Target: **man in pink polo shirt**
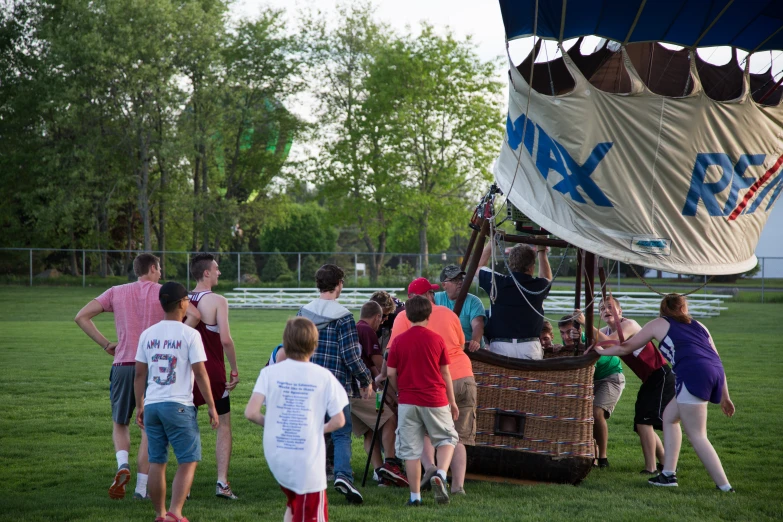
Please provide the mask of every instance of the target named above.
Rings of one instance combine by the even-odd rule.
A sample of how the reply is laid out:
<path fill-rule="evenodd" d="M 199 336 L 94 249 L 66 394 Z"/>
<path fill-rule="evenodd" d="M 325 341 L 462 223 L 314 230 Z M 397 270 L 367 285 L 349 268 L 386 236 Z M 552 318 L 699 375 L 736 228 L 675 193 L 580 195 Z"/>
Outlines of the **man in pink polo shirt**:
<path fill-rule="evenodd" d="M 75 317 L 75 321 L 84 332 L 114 358 L 110 379 L 110 393 L 113 423 L 113 436 L 118 468 L 109 491 L 110 499 L 122 499 L 131 476 L 129 465 L 130 433 L 129 426 L 135 406 L 134 388 L 135 368 L 135 356 L 140 335 L 145 330 L 163 319 L 164 313 L 159 301 L 160 259 L 152 254 L 144 253 L 137 256 L 133 263 L 134 272 L 138 278 L 136 282 L 112 287 L 85 305 Z M 146 435 L 143 430 L 137 461 L 137 483 L 134 498 L 141 499 L 148 498 L 146 489 L 149 467 Z M 109 341 L 98 329 L 91 319 L 104 312 L 114 313 L 118 342 Z M 195 312 L 189 308 L 190 316 Z"/>

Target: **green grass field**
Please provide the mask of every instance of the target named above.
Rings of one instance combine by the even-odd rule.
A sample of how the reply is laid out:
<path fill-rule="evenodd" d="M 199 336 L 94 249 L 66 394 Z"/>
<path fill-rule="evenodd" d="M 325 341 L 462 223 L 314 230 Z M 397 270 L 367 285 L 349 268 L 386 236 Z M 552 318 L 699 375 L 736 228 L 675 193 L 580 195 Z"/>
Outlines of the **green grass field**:
<path fill-rule="evenodd" d="M 633 402 L 640 382 L 628 371 L 627 387 L 610 422 L 609 469 L 592 472 L 579 487 L 555 485 L 524 486 L 467 482 L 468 496 L 454 499 L 450 506 L 438 506 L 427 496 L 423 509 L 405 509 L 406 490 L 370 486 L 363 488 L 364 506 L 348 506 L 339 494 L 328 492 L 332 521 L 400 521 L 635 520 L 783 520 L 783 364 L 779 353 L 783 347 L 780 304 L 729 304 L 729 310 L 717 318 L 705 321 L 715 338 L 726 367 L 731 394 L 738 411 L 733 419 L 724 418 L 717 407 L 710 406 L 708 433 L 738 494 L 719 494 L 686 440 L 679 465 L 680 487 L 674 490 L 649 487 L 637 472 L 644 467 L 638 441 L 632 430 Z M 111 501 L 106 493 L 116 467 L 112 444 L 108 381 L 110 359 L 77 328 L 72 319 L 81 306 L 100 292 L 92 288 L 28 287 L 0 287 L 3 333 L 0 348 L 0 520 L 112 520 L 153 521 L 154 514 L 150 503 L 131 500 Z M 232 504 L 215 498 L 214 437 L 203 414 L 200 419 L 204 454 L 184 513 L 191 521 L 246 520 L 281 520 L 285 501 L 262 457 L 261 428 L 247 422 L 242 414 L 254 382 L 269 353 L 279 341 L 289 311 L 238 310 L 231 313 L 232 334 L 237 345 L 241 383 L 233 395 L 234 453 L 229 479 L 241 500 Z M 359 483 L 365 462 L 359 439 L 354 441 L 353 468 Z M 97 324 L 107 335 L 113 332 L 112 315 L 102 314 Z M 138 443 L 138 428 L 133 429 L 133 445 Z M 169 482 L 176 466 L 172 455 Z"/>

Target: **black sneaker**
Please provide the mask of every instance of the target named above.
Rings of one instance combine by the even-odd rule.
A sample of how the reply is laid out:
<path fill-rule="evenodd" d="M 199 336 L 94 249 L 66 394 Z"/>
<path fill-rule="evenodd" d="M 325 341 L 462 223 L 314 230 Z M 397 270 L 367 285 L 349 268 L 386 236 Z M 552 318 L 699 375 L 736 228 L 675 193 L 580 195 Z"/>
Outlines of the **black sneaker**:
<path fill-rule="evenodd" d="M 411 507 L 419 507 L 422 505 L 422 501 L 420 500 L 408 500 L 408 503 L 407 501 L 406 506 Z"/>
<path fill-rule="evenodd" d="M 437 471 L 437 467 L 433 466 L 424 472 L 420 484 L 420 491 L 429 491 L 431 488 L 430 479 L 435 475 Z"/>
<path fill-rule="evenodd" d="M 648 480 L 648 483 L 654 486 L 671 487 L 677 487 L 678 483 L 676 475 L 667 476 L 663 473 L 661 473 L 656 476 Z"/>
<path fill-rule="evenodd" d="M 657 471 L 660 473 L 664 470 L 664 466 L 662 463 L 658 462 L 656 466 Z"/>
<path fill-rule="evenodd" d="M 605 468 L 609 467 L 609 463 L 608 458 L 597 458 L 593 465 L 593 467 L 601 468 Z"/>
<path fill-rule="evenodd" d="M 450 501 L 447 482 L 444 480 L 437 473 L 430 479 L 430 483 L 436 502 L 439 504 L 448 504 Z"/>
<path fill-rule="evenodd" d="M 359 491 L 355 487 L 351 481 L 343 477 L 338 477 L 334 483 L 334 487 L 339 493 L 343 494 L 348 502 L 354 504 L 363 504 L 363 498 Z"/>

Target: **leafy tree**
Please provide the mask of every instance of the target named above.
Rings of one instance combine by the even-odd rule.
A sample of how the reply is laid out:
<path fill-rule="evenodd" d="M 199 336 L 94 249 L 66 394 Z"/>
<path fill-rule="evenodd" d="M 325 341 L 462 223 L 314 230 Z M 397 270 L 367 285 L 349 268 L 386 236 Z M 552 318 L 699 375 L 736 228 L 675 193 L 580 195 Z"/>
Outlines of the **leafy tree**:
<path fill-rule="evenodd" d="M 316 93 L 321 104 L 320 129 L 325 151 L 321 161 L 315 165 L 316 179 L 336 224 L 355 226 L 363 246 L 370 254 L 369 272 L 372 283 L 377 281 L 387 250 L 391 218 L 402 204 L 403 195 L 399 153 L 389 144 L 383 100 L 378 100 L 366 85 L 375 57 L 388 40 L 390 30 L 373 19 L 373 7 L 367 3 L 357 3 L 347 6 L 338 6 L 337 20 L 328 26 L 318 13 L 305 20 L 304 25 L 311 28 L 309 54 L 314 71 L 322 86 Z"/>
<path fill-rule="evenodd" d="M 318 270 L 322 265 L 323 263 L 319 262 L 313 255 L 307 255 L 302 259 L 301 274 L 301 280 L 306 282 L 315 283 L 315 275 Z"/>
<path fill-rule="evenodd" d="M 285 259 L 281 254 L 279 250 L 275 249 L 274 253 L 270 255 L 261 273 L 261 279 L 267 282 L 276 281 L 281 278 L 286 278 L 290 276 L 290 272 Z"/>
<path fill-rule="evenodd" d="M 262 251 L 315 252 L 333 252 L 336 247 L 337 231 L 328 224 L 327 211 L 315 203 L 299 204 L 291 203 L 285 206 L 285 217 L 276 225 L 265 228 L 260 236 L 259 247 Z"/>
<path fill-rule="evenodd" d="M 496 155 L 502 135 L 502 120 L 499 96 L 501 85 L 495 78 L 495 62 L 480 60 L 471 39 L 459 40 L 449 31 L 443 36 L 437 34 L 433 27 L 425 23 L 418 35 L 409 34 L 398 38 L 380 50 L 372 66 L 368 81 L 368 89 L 376 100 L 382 100 L 389 124 L 386 129 L 392 146 L 404 155 L 401 164 L 405 165 L 406 211 L 419 233 L 419 253 L 429 254 L 428 232 L 433 219 L 449 219 L 466 220 L 469 212 L 464 200 L 479 191 L 492 177 L 488 169 Z"/>

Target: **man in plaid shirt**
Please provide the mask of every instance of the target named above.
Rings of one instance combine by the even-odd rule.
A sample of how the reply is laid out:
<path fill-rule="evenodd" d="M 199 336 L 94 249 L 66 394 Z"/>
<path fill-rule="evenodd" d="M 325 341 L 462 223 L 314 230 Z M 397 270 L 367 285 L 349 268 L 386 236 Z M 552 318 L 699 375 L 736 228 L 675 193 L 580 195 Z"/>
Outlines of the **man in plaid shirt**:
<path fill-rule="evenodd" d="M 373 392 L 371 374 L 361 358 L 361 348 L 353 315 L 349 310 L 336 302 L 344 285 L 344 271 L 336 265 L 325 264 L 316 273 L 316 282 L 321 296 L 300 309 L 297 315 L 305 317 L 314 322 L 319 332 L 319 343 L 310 361 L 331 371 L 344 387 L 350 398 L 356 390 L 362 398 L 371 398 Z M 352 429 L 350 404 L 344 408 L 345 426 L 331 433 L 334 446 L 334 457 L 335 489 L 346 497 L 349 502 L 359 504 L 363 502 L 362 496 L 353 483 L 353 475 L 351 467 L 351 437 Z"/>

